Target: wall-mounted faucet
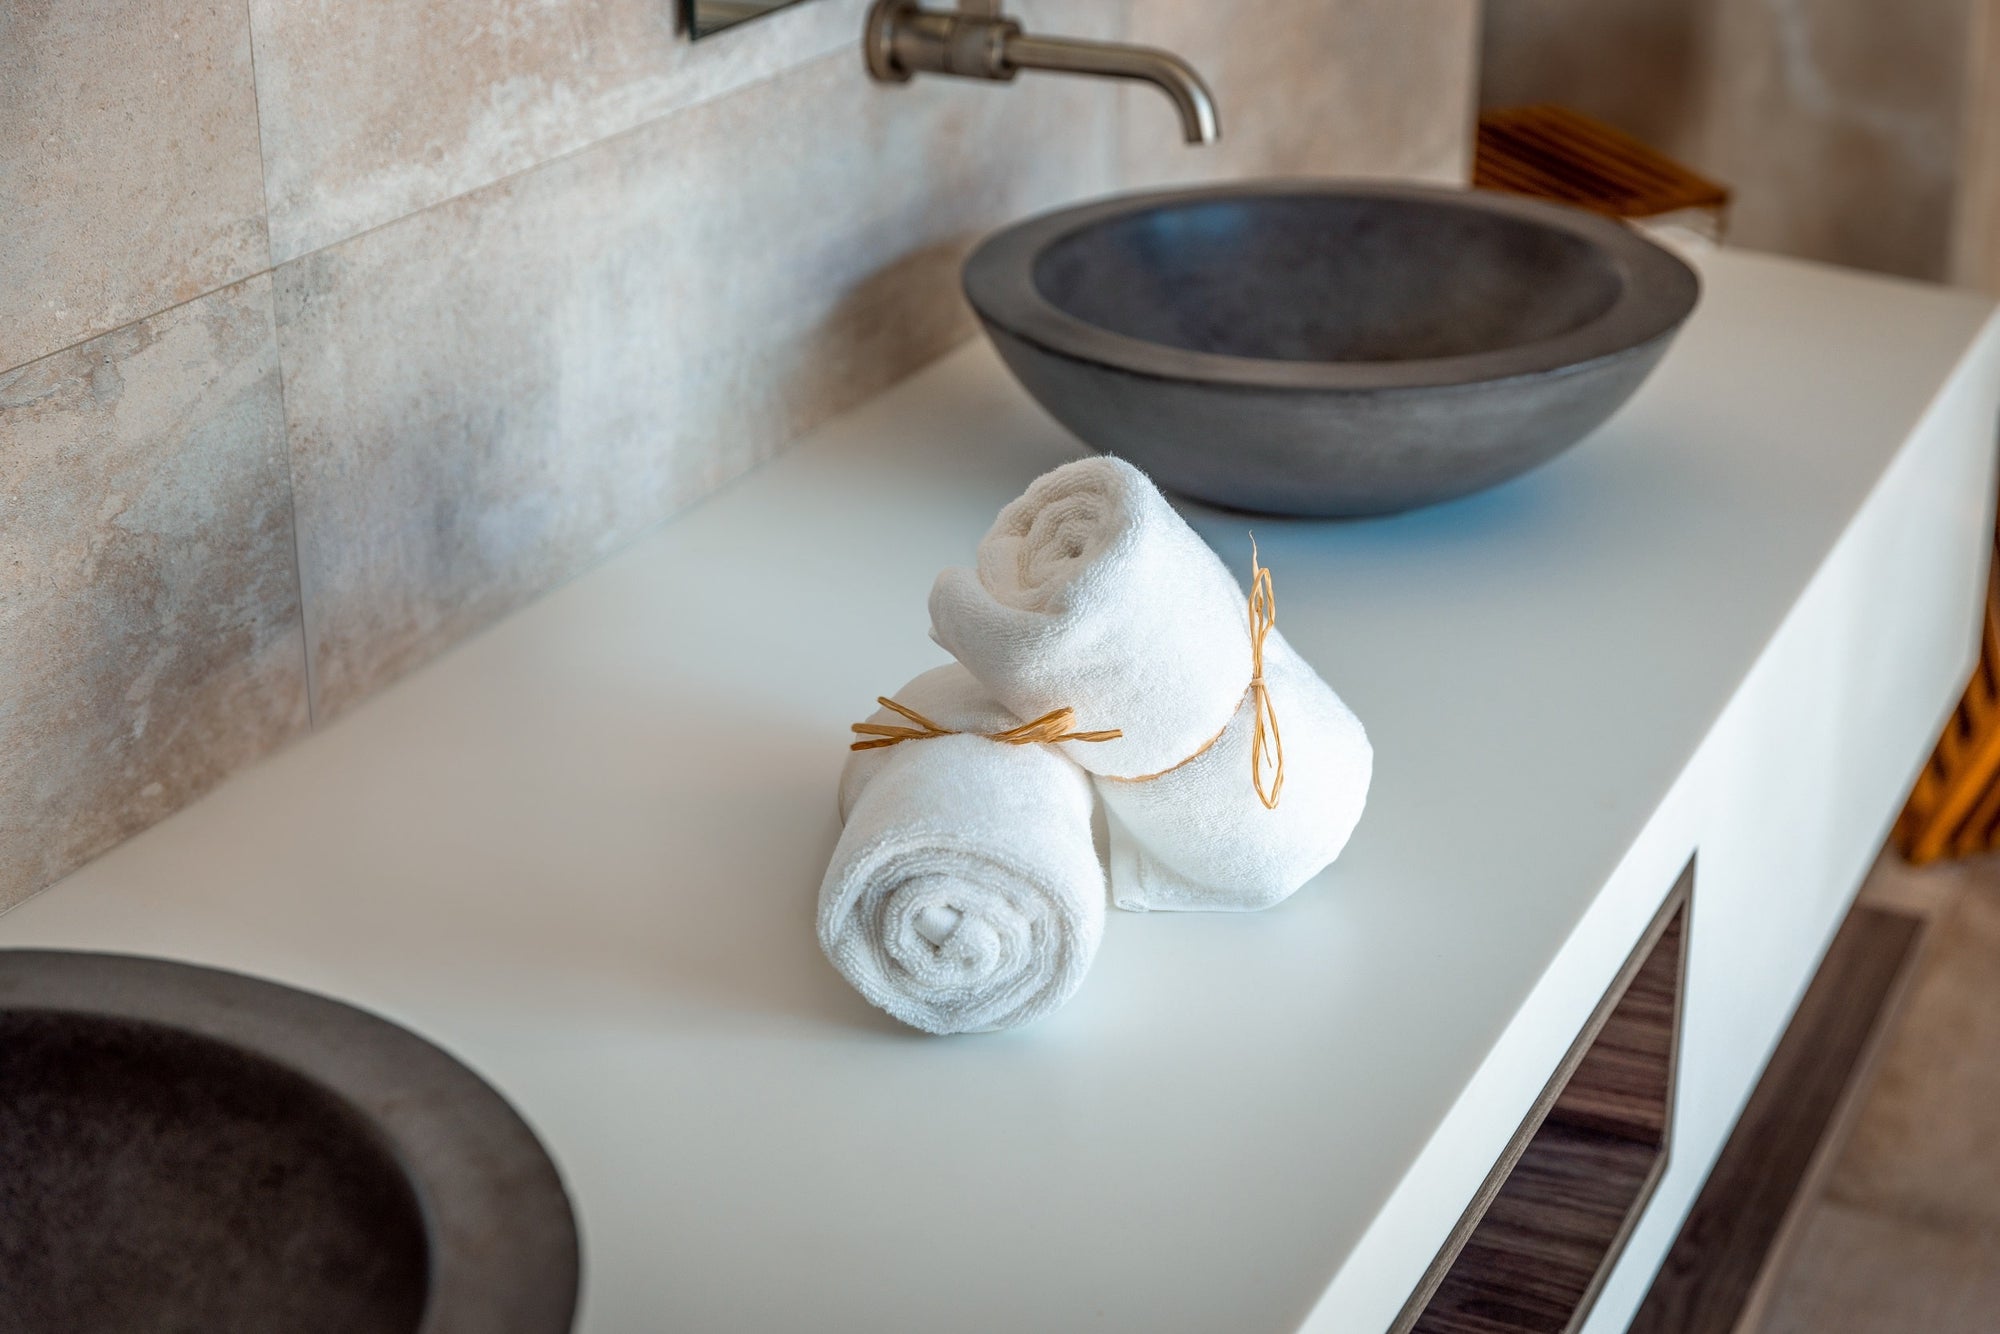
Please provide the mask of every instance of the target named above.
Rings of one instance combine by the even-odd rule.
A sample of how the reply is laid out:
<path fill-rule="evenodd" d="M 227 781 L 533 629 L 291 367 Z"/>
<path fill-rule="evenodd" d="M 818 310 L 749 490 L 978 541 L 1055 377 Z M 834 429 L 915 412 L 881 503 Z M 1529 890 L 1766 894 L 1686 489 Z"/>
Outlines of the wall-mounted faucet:
<path fill-rule="evenodd" d="M 1190 144 L 1213 144 L 1220 132 L 1213 96 L 1197 72 L 1177 55 L 1153 48 L 1091 41 L 1031 36 L 1001 12 L 1001 0 L 963 0 L 956 10 L 923 9 L 917 0 L 876 0 L 867 17 L 864 41 L 868 67 L 873 77 L 882 82 L 906 82 L 919 72 L 1009 82 L 1025 69 L 1143 81 L 1161 89 L 1173 101 Z"/>

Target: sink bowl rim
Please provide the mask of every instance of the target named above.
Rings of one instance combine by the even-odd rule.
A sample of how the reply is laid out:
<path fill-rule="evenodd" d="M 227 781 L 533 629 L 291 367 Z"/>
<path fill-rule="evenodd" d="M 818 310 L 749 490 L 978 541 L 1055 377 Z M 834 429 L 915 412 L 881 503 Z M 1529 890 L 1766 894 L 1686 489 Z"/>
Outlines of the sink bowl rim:
<path fill-rule="evenodd" d="M 1381 392 L 1466 388 L 1525 377 L 1545 378 L 1578 372 L 1601 362 L 1638 351 L 1676 332 L 1698 303 L 1701 281 L 1689 263 L 1621 222 L 1563 205 L 1498 192 L 1398 182 L 1297 178 L 1126 192 L 1029 218 L 989 236 L 967 257 L 962 276 L 966 296 L 983 321 L 1052 355 L 1155 379 L 1258 390 Z M 1037 259 L 1052 245 L 1090 227 L 1158 208 L 1244 199 L 1288 197 L 1356 198 L 1430 204 L 1505 217 L 1568 234 L 1607 254 L 1620 278 L 1620 293 L 1601 315 L 1553 337 L 1456 356 L 1388 361 L 1288 361 L 1197 351 L 1131 336 L 1080 318 L 1049 301 L 1033 280 Z"/>
<path fill-rule="evenodd" d="M 406 1028 L 346 1002 L 291 986 L 213 967 L 141 955 L 33 948 L 0 948 L 0 1009 L 168 1027 L 242 1052 L 301 1077 L 348 1106 L 378 1138 L 416 1198 L 428 1247 L 428 1292 L 418 1332 L 459 1327 L 469 1316 L 494 1334 L 562 1334 L 573 1326 L 581 1265 L 575 1215 L 557 1169 L 542 1143 L 504 1096 L 457 1058 Z"/>

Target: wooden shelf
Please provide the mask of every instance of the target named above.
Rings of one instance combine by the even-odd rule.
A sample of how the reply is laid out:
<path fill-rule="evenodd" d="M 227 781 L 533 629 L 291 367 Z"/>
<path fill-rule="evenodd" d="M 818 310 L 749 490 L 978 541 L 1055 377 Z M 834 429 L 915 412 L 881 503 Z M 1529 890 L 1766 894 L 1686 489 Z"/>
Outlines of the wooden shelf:
<path fill-rule="evenodd" d="M 1799 1222 L 1845 1137 L 1915 971 L 1926 924 L 1919 918 L 1869 907 L 1856 907 L 1836 936 L 1697 1199 L 1631 1328 L 1632 1334 L 1728 1334 L 1755 1329 Z"/>
<path fill-rule="evenodd" d="M 1395 1326 L 1397 1334 L 1564 1334 L 1579 1327 L 1663 1173 L 1668 1158 L 1692 871 L 1690 865 L 1437 1259 Z"/>

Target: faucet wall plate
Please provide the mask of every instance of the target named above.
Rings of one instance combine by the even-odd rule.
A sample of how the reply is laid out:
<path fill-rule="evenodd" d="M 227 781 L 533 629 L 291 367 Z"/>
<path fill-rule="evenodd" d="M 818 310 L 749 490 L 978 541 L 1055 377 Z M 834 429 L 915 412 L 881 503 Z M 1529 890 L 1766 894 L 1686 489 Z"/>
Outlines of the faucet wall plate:
<path fill-rule="evenodd" d="M 801 0 L 681 0 L 685 24 L 691 39 L 700 40 L 754 19 L 801 2 Z"/>
<path fill-rule="evenodd" d="M 894 37 L 898 26 L 905 21 L 905 11 L 917 8 L 913 0 L 875 0 L 865 20 L 863 45 L 866 64 L 871 77 L 878 82 L 894 83 L 909 82 L 914 72 L 897 63 L 894 52 Z"/>

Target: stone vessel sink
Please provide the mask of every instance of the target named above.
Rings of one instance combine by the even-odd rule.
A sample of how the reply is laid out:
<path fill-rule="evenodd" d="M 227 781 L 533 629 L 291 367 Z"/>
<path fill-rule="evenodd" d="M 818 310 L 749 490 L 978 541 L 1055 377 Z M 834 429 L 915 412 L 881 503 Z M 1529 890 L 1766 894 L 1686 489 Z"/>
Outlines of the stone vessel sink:
<path fill-rule="evenodd" d="M 1698 299 L 1699 280 L 1685 263 L 1624 225 L 1569 208 L 1506 195 L 1417 186 L 1298 181 L 1245 184 L 1118 197 L 1031 219 L 988 238 L 965 264 L 966 294 L 1011 370 L 1049 412 L 1091 447 L 1127 458 L 1172 490 L 1229 507 L 1280 514 L 1343 517 L 1389 513 L 1469 494 L 1518 475 L 1564 451 L 1611 415 L 1653 370 Z"/>
<path fill-rule="evenodd" d="M 558 1334 L 571 1328 L 578 1276 L 578 1243 L 569 1204 L 554 1167 L 526 1125 L 486 1083 L 441 1050 L 388 1022 L 322 997 L 231 973 L 127 956 L 28 950 L 0 952 L 0 1330 L 100 1334 L 160 1331 L 218 1334 Z"/>

